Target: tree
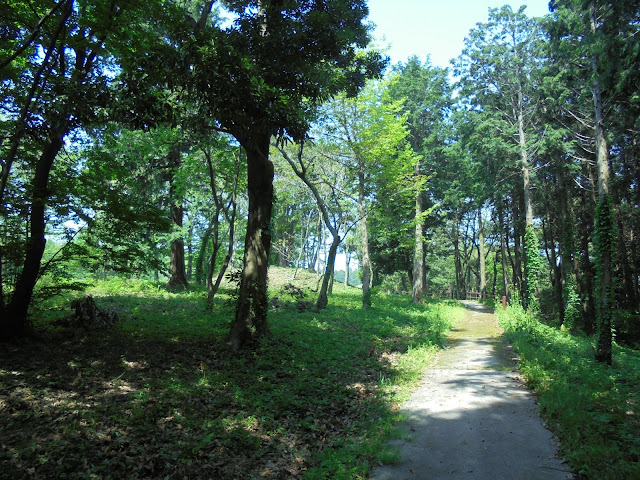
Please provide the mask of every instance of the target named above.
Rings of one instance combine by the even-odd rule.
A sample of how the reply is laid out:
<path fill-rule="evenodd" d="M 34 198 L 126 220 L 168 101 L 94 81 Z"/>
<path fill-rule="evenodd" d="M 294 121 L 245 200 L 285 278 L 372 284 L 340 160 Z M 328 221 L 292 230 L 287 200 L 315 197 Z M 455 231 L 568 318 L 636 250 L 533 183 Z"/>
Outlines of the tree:
<path fill-rule="evenodd" d="M 328 157 L 321 145 L 308 145 L 300 144 L 294 159 L 285 148 L 280 146 L 276 147 L 299 179 L 309 188 L 316 202 L 326 228 L 330 231 L 332 240 L 327 257 L 324 276 L 316 304 L 317 309 L 327 308 L 328 303 L 328 295 L 329 285 L 333 278 L 336 254 L 343 239 L 357 222 L 350 213 L 352 209 L 347 206 L 351 201 L 345 191 L 345 184 L 348 179 L 344 171 L 339 163 Z"/>
<path fill-rule="evenodd" d="M 610 364 L 612 359 L 612 318 L 615 300 L 615 286 L 613 276 L 613 268 L 616 234 L 615 208 L 611 190 L 610 148 L 607 136 L 613 122 L 608 118 L 606 104 L 616 102 L 616 95 L 638 79 L 638 75 L 631 65 L 637 57 L 638 42 L 635 38 L 638 32 L 637 20 L 638 8 L 636 1 L 592 1 L 558 0 L 550 3 L 553 14 L 554 22 L 549 25 L 552 42 L 568 66 L 590 91 L 592 97 L 591 108 L 592 134 L 597 172 L 597 188 L 598 194 L 595 216 L 594 242 L 597 285 L 596 305 L 598 329 L 596 357 L 599 361 Z"/>
<path fill-rule="evenodd" d="M 328 141 L 337 142 L 340 146 L 345 167 L 351 172 L 355 191 L 353 195 L 357 202 L 359 212 L 361 241 L 360 256 L 360 268 L 362 272 L 363 308 L 370 307 L 370 289 L 372 281 L 368 216 L 374 205 L 383 198 L 385 203 L 399 200 L 408 193 L 414 197 L 416 186 L 411 173 L 415 168 L 416 157 L 406 141 L 408 133 L 406 125 L 406 115 L 401 114 L 401 102 L 386 101 L 386 82 L 370 82 L 359 96 L 352 98 L 340 96 L 326 106 L 323 112 L 322 127 Z"/>
<path fill-rule="evenodd" d="M 414 238 L 412 299 L 416 303 L 421 303 L 425 292 L 425 263 L 424 240 L 425 218 L 428 214 L 425 186 L 428 179 L 438 168 L 441 163 L 445 146 L 445 122 L 451 107 L 451 88 L 448 81 L 446 70 L 431 65 L 428 59 L 423 66 L 416 56 L 407 61 L 406 65 L 398 64 L 395 68 L 395 75 L 389 86 L 389 95 L 391 99 L 403 101 L 402 111 L 407 114 L 408 142 L 419 160 L 415 166 L 416 181 L 419 186 L 416 190 L 415 197 Z"/>
<path fill-rule="evenodd" d="M 7 79 L 2 85 L 2 105 L 12 134 L 3 138 L 2 170 L 0 185 L 0 201 L 3 201 L 7 186 L 11 180 L 12 169 L 17 162 L 31 176 L 30 187 L 25 193 L 29 210 L 29 233 L 25 243 L 24 260 L 8 304 L 0 303 L 1 324 L 0 338 L 9 338 L 26 334 L 28 309 L 39 272 L 46 241 L 45 237 L 50 175 L 56 159 L 70 133 L 100 121 L 100 111 L 108 105 L 111 72 L 105 66 L 117 52 L 118 39 L 129 37 L 132 17 L 148 6 L 142 5 L 136 7 L 113 0 L 99 0 L 89 4 L 79 0 L 62 0 L 52 8 L 43 2 L 36 2 L 29 8 L 22 2 L 12 2 L 4 8 L 2 14 L 13 35 L 13 39 L 2 45 L 2 53 L 9 52 L 0 61 Z"/>
<path fill-rule="evenodd" d="M 218 129 L 234 136 L 246 151 L 249 207 L 243 267 L 236 313 L 229 335 L 230 342 L 237 349 L 268 333 L 267 318 L 267 271 L 271 241 L 270 227 L 273 202 L 273 165 L 269 159 L 270 140 L 274 136 L 302 141 L 308 131 L 311 113 L 317 104 L 341 90 L 347 90 L 353 94 L 363 85 L 365 78 L 378 74 L 384 63 L 377 53 L 362 55 L 356 51 L 369 43 L 368 28 L 363 22 L 368 12 L 364 0 L 336 0 L 320 3 L 310 0 L 295 2 L 225 1 L 234 21 L 227 27 L 196 30 L 189 40 L 193 69 L 185 74 L 192 76 L 193 85 L 201 94 L 204 109 L 216 123 Z"/>
<path fill-rule="evenodd" d="M 525 6 L 515 13 L 508 5 L 498 9 L 490 9 L 488 22 L 471 30 L 465 42 L 465 47 L 455 66 L 455 72 L 461 77 L 460 84 L 463 94 L 472 107 L 479 106 L 485 112 L 491 115 L 491 120 L 496 128 L 494 135 L 511 144 L 511 150 L 518 155 L 521 176 L 525 219 L 525 257 L 526 287 L 523 293 L 523 303 L 528 307 L 535 299 L 539 268 L 539 247 L 533 227 L 533 206 L 531 182 L 531 174 L 539 102 L 537 96 L 540 79 L 536 77 L 544 59 L 541 48 L 542 34 L 539 20 L 528 18 L 524 13 Z"/>

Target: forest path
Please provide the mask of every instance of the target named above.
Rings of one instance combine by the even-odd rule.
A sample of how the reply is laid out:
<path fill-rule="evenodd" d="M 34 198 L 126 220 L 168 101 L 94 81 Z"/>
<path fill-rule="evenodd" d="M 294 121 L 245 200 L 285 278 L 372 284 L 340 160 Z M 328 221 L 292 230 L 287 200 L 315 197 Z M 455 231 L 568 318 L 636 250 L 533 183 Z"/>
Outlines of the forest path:
<path fill-rule="evenodd" d="M 448 338 L 448 348 L 439 353 L 434 364 L 427 372 L 421 385 L 401 408 L 407 419 L 402 426 L 403 438 L 391 441 L 391 449 L 398 450 L 400 459 L 397 463 L 377 468 L 371 478 L 376 480 L 431 479 L 464 480 L 498 479 L 564 480 L 573 478 L 568 466 L 557 457 L 558 445 L 552 434 L 543 426 L 534 395 L 526 389 L 519 375 L 511 347 L 504 340 L 495 315 L 488 308 L 477 302 L 464 301 L 468 310 L 465 320 L 454 327 Z"/>

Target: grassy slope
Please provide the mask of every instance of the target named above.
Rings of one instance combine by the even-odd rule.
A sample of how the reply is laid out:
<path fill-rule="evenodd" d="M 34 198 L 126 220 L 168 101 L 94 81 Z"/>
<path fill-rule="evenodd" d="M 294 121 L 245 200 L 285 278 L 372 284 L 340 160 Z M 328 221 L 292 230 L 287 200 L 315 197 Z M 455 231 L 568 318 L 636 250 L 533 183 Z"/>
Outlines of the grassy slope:
<path fill-rule="evenodd" d="M 575 471 L 580 473 L 582 477 L 595 480 L 623 480 L 640 478 L 640 420 L 638 416 L 640 397 L 640 352 L 618 346 L 614 349 L 613 368 L 594 361 L 593 339 L 573 336 L 569 333 L 541 324 L 526 314 L 519 308 L 510 308 L 503 312 L 499 311 L 500 320 L 518 351 L 521 361 L 520 368 L 529 384 L 539 396 L 539 402 L 551 429 L 560 437 L 565 456 Z"/>
<path fill-rule="evenodd" d="M 148 283 L 115 281 L 97 286 L 91 291 L 100 307 L 117 309 L 123 322 L 110 331 L 85 331 L 51 327 L 45 320 L 36 321 L 40 338 L 0 348 L 0 465 L 7 478 L 211 478 L 362 478 L 384 455 L 383 448 L 398 414 L 395 407 L 418 381 L 451 322 L 463 314 L 461 308 L 452 304 L 431 303 L 423 307 L 413 306 L 407 297 L 376 297 L 373 308 L 365 312 L 360 309 L 360 290 L 336 285 L 330 307 L 320 312 L 298 312 L 293 305 L 269 312 L 273 336 L 252 352 L 234 352 L 223 342 L 233 311 L 222 294 L 214 313 L 204 311 L 204 291 L 170 293 Z M 291 281 L 291 271 L 274 270 L 271 275 L 272 291 L 286 304 L 287 297 L 278 294 L 279 285 Z M 293 283 L 313 286 L 313 278 L 303 275 Z M 45 319 L 56 314 L 55 306 L 35 317 Z"/>

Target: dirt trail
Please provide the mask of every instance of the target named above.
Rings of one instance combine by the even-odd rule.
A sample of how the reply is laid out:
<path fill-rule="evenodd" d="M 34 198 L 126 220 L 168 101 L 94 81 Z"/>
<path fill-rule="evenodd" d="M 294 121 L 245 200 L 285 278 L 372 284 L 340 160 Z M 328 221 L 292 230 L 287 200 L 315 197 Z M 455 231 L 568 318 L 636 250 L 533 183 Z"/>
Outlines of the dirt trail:
<path fill-rule="evenodd" d="M 408 420 L 402 425 L 404 439 L 392 441 L 391 448 L 398 448 L 401 460 L 395 464 L 378 468 L 372 476 L 373 480 L 425 479 L 508 480 L 526 479 L 537 480 L 564 480 L 573 478 L 568 466 L 556 456 L 558 446 L 553 436 L 542 424 L 534 397 L 523 385 L 516 368 L 511 347 L 503 342 L 496 318 L 489 309 L 476 302 L 465 302 L 468 312 L 465 320 L 454 328 L 449 336 L 449 348 L 439 353 L 435 364 L 426 374 L 421 385 L 402 408 Z"/>

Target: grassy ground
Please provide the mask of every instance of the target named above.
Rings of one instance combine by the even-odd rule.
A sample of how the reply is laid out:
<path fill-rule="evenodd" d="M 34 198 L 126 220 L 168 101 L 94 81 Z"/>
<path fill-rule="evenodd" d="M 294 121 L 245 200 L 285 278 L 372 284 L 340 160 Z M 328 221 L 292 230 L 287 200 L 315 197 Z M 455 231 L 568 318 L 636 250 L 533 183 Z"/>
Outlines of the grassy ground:
<path fill-rule="evenodd" d="M 117 310 L 121 322 L 110 330 L 71 329 L 51 326 L 50 318 L 68 314 L 69 299 L 59 300 L 34 316 L 37 338 L 0 347 L 0 469 L 4 478 L 226 478 L 270 478 L 347 479 L 364 478 L 370 468 L 390 455 L 383 449 L 398 416 L 396 407 L 415 386 L 451 324 L 464 313 L 456 304 L 434 302 L 421 307 L 412 305 L 408 297 L 377 296 L 370 311 L 360 310 L 360 290 L 337 285 L 328 309 L 318 312 L 299 312 L 278 289 L 280 284 L 291 281 L 291 272 L 277 270 L 272 273 L 272 295 L 279 295 L 282 307 L 269 312 L 272 336 L 253 351 L 232 352 L 224 340 L 234 310 L 225 294 L 220 295 L 214 313 L 205 311 L 205 292 L 198 290 L 172 293 L 150 283 L 115 281 L 99 284 L 90 291 L 100 307 Z M 303 277 L 299 285 L 315 284 L 310 278 Z"/>
<path fill-rule="evenodd" d="M 640 421 L 639 415 L 640 389 L 640 351 L 615 345 L 612 367 L 600 364 L 594 360 L 593 339 L 574 336 L 569 333 L 540 323 L 526 314 L 519 308 L 510 308 L 505 311 L 498 309 L 501 322 L 518 351 L 521 361 L 520 369 L 530 385 L 538 395 L 543 413 L 552 430 L 560 437 L 565 456 L 572 466 L 583 478 L 597 480 L 623 480 L 640 478 Z"/>

